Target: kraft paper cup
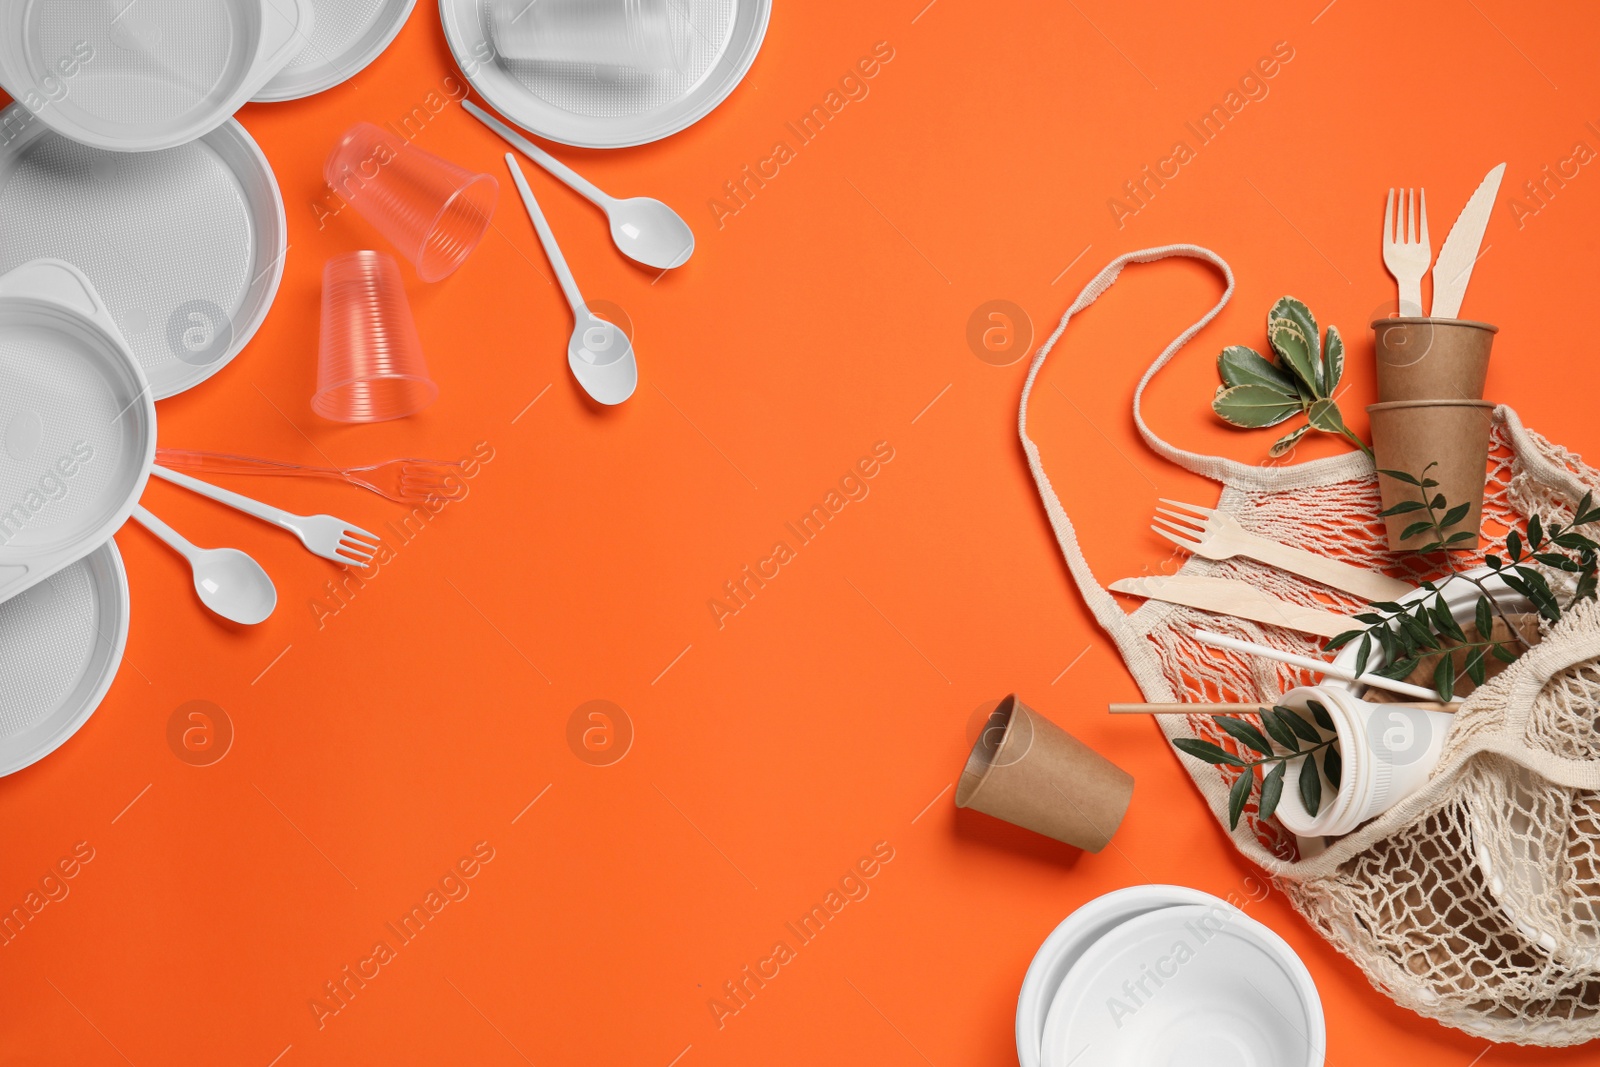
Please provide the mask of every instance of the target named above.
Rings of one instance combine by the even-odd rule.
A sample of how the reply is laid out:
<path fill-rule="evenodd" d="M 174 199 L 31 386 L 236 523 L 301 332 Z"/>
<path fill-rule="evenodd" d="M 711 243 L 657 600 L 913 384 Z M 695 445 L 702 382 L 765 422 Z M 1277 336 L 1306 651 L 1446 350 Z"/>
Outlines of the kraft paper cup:
<path fill-rule="evenodd" d="M 1122 770 L 1011 695 L 1000 701 L 974 746 L 959 781 L 956 793 L 957 807 L 971 808 L 1091 852 L 1099 852 L 1110 840 L 1122 820 L 1131 799 L 1134 779 Z"/>
<path fill-rule="evenodd" d="M 1428 464 L 1437 464 L 1425 475 L 1439 484 L 1426 490 L 1383 474 L 1378 475 L 1382 503 L 1385 510 L 1403 501 L 1443 495 L 1449 508 L 1464 503 L 1471 505 L 1465 519 L 1444 531 L 1446 535 L 1466 530 L 1474 536 L 1451 547 L 1468 551 L 1477 547 L 1487 467 L 1493 404 L 1485 400 L 1427 400 L 1379 403 L 1368 407 L 1377 468 L 1402 471 L 1421 479 Z M 1410 526 L 1427 518 L 1426 511 L 1412 511 L 1385 518 L 1390 549 L 1398 551 L 1417 548 L 1433 539 L 1433 531 L 1425 531 L 1402 541 L 1401 534 Z"/>
<path fill-rule="evenodd" d="M 1402 317 L 1373 321 L 1378 393 L 1379 402 L 1434 400 L 1482 400 L 1496 326 L 1478 321 L 1422 317 Z"/>

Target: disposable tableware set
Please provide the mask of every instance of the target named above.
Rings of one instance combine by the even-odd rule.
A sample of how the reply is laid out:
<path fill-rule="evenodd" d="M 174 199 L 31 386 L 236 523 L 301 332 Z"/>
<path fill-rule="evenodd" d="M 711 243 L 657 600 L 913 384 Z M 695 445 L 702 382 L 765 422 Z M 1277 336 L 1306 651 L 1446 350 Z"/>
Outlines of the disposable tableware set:
<path fill-rule="evenodd" d="M 1600 1037 L 1591 1003 L 1600 989 L 1600 533 L 1600 473 L 1524 431 L 1514 413 L 1482 399 L 1495 326 L 1458 317 L 1504 168 L 1498 165 L 1470 198 L 1434 260 L 1422 192 L 1389 192 L 1380 251 L 1398 286 L 1398 314 L 1372 322 L 1379 402 L 1370 407 L 1371 448 L 1345 424 L 1336 399 L 1347 354 L 1343 338 L 1287 296 L 1267 316 L 1272 360 L 1241 344 L 1221 351 L 1215 413 L 1241 429 L 1307 418 L 1272 448 L 1283 456 L 1310 430 L 1342 436 L 1361 452 L 1269 470 L 1169 446 L 1143 420 L 1144 385 L 1232 295 L 1166 348 L 1134 392 L 1137 429 L 1157 454 L 1224 485 L 1215 507 L 1161 500 L 1151 530 L 1188 554 L 1180 570 L 1098 584 L 1028 429 L 1028 401 L 1051 344 L 1038 351 L 1022 397 L 1022 446 L 1070 570 L 1091 611 L 1115 642 L 1149 702 L 1111 705 L 1112 714 L 1152 715 L 1236 847 L 1273 877 L 1290 902 L 1384 991 L 1409 1009 L 1492 1040 L 1563 1046 Z M 1016 1016 L 1022 1064 L 1322 1064 L 1325 1053 L 1317 991 L 1293 953 L 1230 906 L 1177 887 L 1149 886 L 1088 902 L 1043 943 L 1023 982 Z M 976 742 L 957 787 L 956 802 L 1096 853 L 1110 842 L 1133 797 L 1132 777 L 1011 696 L 998 706 Z M 1206 261 L 1231 280 L 1226 263 L 1207 249 L 1180 245 L 1121 255 L 1086 285 L 1062 327 L 1134 264 L 1178 256 Z M 1228 929 L 1227 951 L 1200 950 L 1216 927 Z M 1146 601 L 1130 614 L 1110 592 Z M 1423 314 L 1424 283 L 1432 273 L 1431 315 Z"/>
<path fill-rule="evenodd" d="M 293 534 L 311 554 L 356 569 L 373 562 L 381 540 L 362 526 L 328 515 L 300 516 L 201 479 L 216 476 L 333 479 L 412 506 L 459 493 L 461 465 L 408 458 L 355 467 L 311 466 L 234 454 L 157 448 L 156 403 L 201 385 L 243 352 L 271 309 L 289 250 L 283 199 L 267 157 L 233 115 L 244 103 L 298 100 L 346 81 L 378 57 L 406 24 L 416 0 L 142 0 L 134 5 L 82 0 L 0 0 L 0 85 L 16 100 L 0 116 L 0 775 L 42 759 L 80 729 L 105 696 L 119 668 L 131 618 L 128 585 L 113 536 L 131 518 L 188 561 L 199 601 L 222 619 L 248 627 L 271 616 L 278 596 L 270 576 L 242 550 L 198 546 L 139 502 L 152 475 Z M 471 0 L 440 5 L 453 53 L 467 79 L 523 130 L 566 143 L 612 148 L 666 137 L 703 117 L 739 83 L 761 45 L 770 11 L 768 0 L 673 3 L 668 0 L 545 0 L 536 6 Z M 331 422 L 362 423 L 414 416 L 437 398 L 397 261 L 386 253 L 362 249 L 325 264 L 314 411 Z M 500 190 L 495 179 L 424 151 L 388 130 L 357 122 L 331 150 L 322 177 L 429 283 L 458 270 L 487 230 Z M 672 209 L 651 198 L 614 199 L 499 119 L 468 103 L 469 113 L 606 213 L 615 245 L 632 260 L 661 271 L 689 260 L 694 236 Z M 638 382 L 629 338 L 587 308 L 519 167 L 506 157 L 576 319 L 568 362 L 581 385 L 604 405 L 625 401 Z"/>

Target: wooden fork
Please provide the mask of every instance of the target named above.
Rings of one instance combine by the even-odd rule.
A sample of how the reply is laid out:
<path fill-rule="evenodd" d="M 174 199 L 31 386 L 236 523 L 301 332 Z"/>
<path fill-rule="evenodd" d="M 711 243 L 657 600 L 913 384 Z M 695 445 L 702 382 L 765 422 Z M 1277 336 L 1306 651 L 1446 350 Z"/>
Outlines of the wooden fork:
<path fill-rule="evenodd" d="M 1244 530 L 1233 518 L 1212 509 L 1164 499 L 1160 502 L 1184 511 L 1161 508 L 1152 530 L 1190 552 L 1212 560 L 1223 560 L 1237 556 L 1244 556 L 1372 601 L 1392 602 L 1413 591 L 1415 587 L 1406 582 L 1301 549 L 1291 547 Z"/>

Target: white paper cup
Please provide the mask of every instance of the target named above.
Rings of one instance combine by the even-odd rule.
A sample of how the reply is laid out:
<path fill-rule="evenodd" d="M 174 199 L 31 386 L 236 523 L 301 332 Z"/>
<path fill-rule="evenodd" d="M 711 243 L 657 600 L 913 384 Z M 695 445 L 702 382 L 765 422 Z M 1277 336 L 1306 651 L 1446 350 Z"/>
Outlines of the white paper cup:
<path fill-rule="evenodd" d="M 1317 686 L 1297 688 L 1277 702 L 1312 719 L 1306 702 L 1319 701 L 1335 724 L 1341 767 L 1340 781 L 1331 783 L 1323 772 L 1323 752 L 1289 762 L 1276 815 L 1287 830 L 1299 836 L 1336 836 L 1346 834 L 1390 808 L 1423 785 L 1438 762 L 1454 716 L 1450 713 L 1365 701 L 1335 688 Z M 1319 812 L 1312 817 L 1301 799 L 1299 778 L 1312 758 L 1322 786 Z"/>

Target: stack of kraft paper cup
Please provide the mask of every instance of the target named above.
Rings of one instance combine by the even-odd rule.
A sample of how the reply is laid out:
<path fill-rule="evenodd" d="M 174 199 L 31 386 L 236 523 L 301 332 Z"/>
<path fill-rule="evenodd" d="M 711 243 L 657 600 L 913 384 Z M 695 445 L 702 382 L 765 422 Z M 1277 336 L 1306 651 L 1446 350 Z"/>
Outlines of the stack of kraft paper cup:
<path fill-rule="evenodd" d="M 1410 499 L 1427 503 L 1442 495 L 1448 508 L 1469 504 L 1467 514 L 1443 531 L 1446 538 L 1464 531 L 1472 535 L 1450 544 L 1453 549 L 1477 548 L 1494 404 L 1482 398 L 1496 326 L 1476 321 L 1429 317 L 1401 317 L 1374 320 L 1379 403 L 1368 407 L 1376 466 L 1438 483 L 1426 488 L 1380 473 L 1378 482 L 1385 510 Z M 1431 528 L 1402 538 L 1407 529 L 1428 518 L 1427 510 L 1413 510 L 1385 518 L 1390 549 L 1413 549 L 1437 539 Z"/>

